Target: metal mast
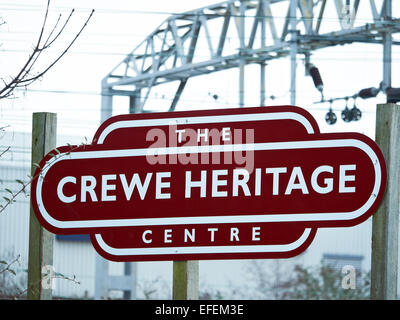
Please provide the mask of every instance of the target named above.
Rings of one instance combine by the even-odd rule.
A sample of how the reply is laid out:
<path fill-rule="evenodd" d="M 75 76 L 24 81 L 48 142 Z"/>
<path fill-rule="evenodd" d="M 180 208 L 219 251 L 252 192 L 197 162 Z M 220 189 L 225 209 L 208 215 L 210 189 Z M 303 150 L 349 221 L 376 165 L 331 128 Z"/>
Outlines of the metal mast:
<path fill-rule="evenodd" d="M 391 49 L 393 44 L 400 44 L 392 39 L 392 34 L 400 32 L 400 19 L 392 18 L 392 0 L 382 0 L 379 8 L 375 0 L 368 1 L 372 18 L 371 22 L 365 23 L 358 15 L 360 0 L 334 0 L 338 24 L 337 29 L 321 32 L 325 20 L 324 16 L 328 0 L 231 0 L 169 17 L 115 67 L 102 81 L 102 99 L 101 120 L 103 121 L 112 115 L 112 96 L 130 96 L 130 112 L 142 112 L 153 87 L 172 82 L 177 82 L 177 88 L 168 110 L 173 112 L 185 87 L 190 78 L 223 70 L 235 68 L 239 69 L 239 107 L 245 106 L 245 67 L 249 64 L 258 64 L 260 68 L 260 106 L 265 103 L 265 74 L 268 61 L 285 57 L 290 58 L 290 82 L 291 104 L 296 104 L 296 72 L 298 55 L 304 55 L 307 62 L 313 51 L 329 47 L 353 43 L 368 43 L 383 44 L 383 76 L 380 90 L 385 90 L 391 87 Z M 286 15 L 282 24 L 276 23 L 273 13 L 274 6 L 287 6 Z M 197 53 L 199 38 L 205 39 L 203 46 L 207 48 L 207 55 Z M 228 38 L 228 32 L 234 35 Z M 238 40 L 236 44 L 232 43 L 234 39 Z"/>

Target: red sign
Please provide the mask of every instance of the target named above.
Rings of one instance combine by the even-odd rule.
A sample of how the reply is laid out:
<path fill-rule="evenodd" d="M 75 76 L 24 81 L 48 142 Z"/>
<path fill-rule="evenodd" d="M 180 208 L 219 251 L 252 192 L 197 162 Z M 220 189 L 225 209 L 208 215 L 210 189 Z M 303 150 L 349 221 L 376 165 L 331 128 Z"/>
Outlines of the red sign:
<path fill-rule="evenodd" d="M 111 118 L 102 124 L 95 135 L 91 145 L 79 146 L 63 146 L 52 152 L 42 160 L 32 185 L 32 201 L 37 218 L 49 231 L 59 234 L 90 234 L 94 247 L 105 258 L 117 261 L 277 258 L 291 257 L 302 252 L 310 245 L 318 227 L 345 227 L 357 225 L 372 215 L 382 198 L 386 183 L 386 169 L 384 159 L 377 145 L 366 136 L 356 133 L 320 134 L 316 121 L 309 113 L 299 107 L 283 106 L 182 112 L 122 115 Z"/>

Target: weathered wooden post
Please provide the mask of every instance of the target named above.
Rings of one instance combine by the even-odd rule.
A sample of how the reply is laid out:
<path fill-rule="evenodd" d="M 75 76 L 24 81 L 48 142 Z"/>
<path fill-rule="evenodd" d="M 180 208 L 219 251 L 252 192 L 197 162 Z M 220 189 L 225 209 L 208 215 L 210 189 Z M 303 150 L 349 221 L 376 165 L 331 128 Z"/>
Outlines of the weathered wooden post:
<path fill-rule="evenodd" d="M 48 300 L 52 299 L 52 292 L 51 285 L 43 287 L 44 277 L 43 270 L 50 270 L 44 266 L 53 266 L 53 234 L 44 229 L 38 221 L 34 213 L 31 205 L 30 213 L 29 234 L 29 250 L 28 273 L 28 285 L 27 298 L 33 300 Z M 32 141 L 31 176 L 33 177 L 36 168 L 36 164 L 49 152 L 56 147 L 56 130 L 57 114 L 41 112 L 39 113 L 33 113 L 32 132 Z"/>
<path fill-rule="evenodd" d="M 377 211 L 373 216 L 372 237 L 371 284 L 371 299 L 397 299 L 398 248 L 398 238 L 400 203 L 400 106 L 395 104 L 380 104 L 377 106 L 376 123 L 376 141 L 382 152 L 386 162 L 387 168 L 387 185 L 385 194 Z"/>
<path fill-rule="evenodd" d="M 173 300 L 198 300 L 199 280 L 199 261 L 173 261 Z"/>

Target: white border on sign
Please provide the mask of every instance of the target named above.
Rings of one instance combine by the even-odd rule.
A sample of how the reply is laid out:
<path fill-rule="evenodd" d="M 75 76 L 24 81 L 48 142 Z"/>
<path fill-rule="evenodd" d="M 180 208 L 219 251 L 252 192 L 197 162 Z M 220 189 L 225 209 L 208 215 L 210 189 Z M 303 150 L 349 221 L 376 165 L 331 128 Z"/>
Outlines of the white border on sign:
<path fill-rule="evenodd" d="M 104 128 L 99 137 L 97 143 L 102 144 L 108 135 L 113 131 L 118 129 L 140 127 L 153 127 L 173 125 L 184 125 L 197 124 L 214 123 L 237 122 L 262 121 L 269 120 L 293 120 L 302 124 L 310 135 L 311 134 L 315 133 L 313 127 L 306 117 L 298 113 L 292 112 L 275 112 L 273 113 L 265 113 L 243 114 L 226 115 L 206 116 L 184 117 L 167 118 L 157 119 L 147 119 L 129 120 L 117 121 Z"/>
<path fill-rule="evenodd" d="M 216 151 L 223 152 L 252 150 L 256 151 L 265 150 L 283 150 L 346 147 L 355 147 L 366 153 L 372 162 L 375 172 L 375 183 L 371 194 L 366 203 L 356 210 L 349 212 L 310 213 L 249 215 L 214 216 L 177 217 L 165 218 L 112 219 L 96 220 L 64 221 L 57 220 L 50 216 L 43 204 L 42 193 L 43 180 L 50 168 L 57 162 L 81 159 L 90 159 L 144 156 L 148 155 L 150 149 L 146 148 L 140 149 L 131 149 L 96 151 L 86 151 L 61 154 L 59 157 L 50 159 L 47 166 L 43 169 L 38 179 L 36 190 L 36 200 L 40 211 L 44 219 L 52 226 L 59 229 L 76 228 L 124 227 L 137 226 L 143 226 L 189 224 L 248 223 L 281 222 L 339 221 L 347 221 L 355 219 L 363 215 L 373 204 L 379 192 L 382 176 L 379 159 L 370 146 L 360 140 L 352 139 L 337 139 L 335 140 L 319 140 L 263 143 L 228 145 L 197 146 L 164 148 L 152 148 L 151 152 L 158 154 L 195 153 Z"/>
<path fill-rule="evenodd" d="M 312 228 L 306 228 L 301 236 L 294 242 L 287 244 L 265 245 L 242 245 L 220 246 L 203 246 L 181 247 L 159 247 L 137 248 L 117 248 L 109 246 L 103 239 L 101 234 L 96 234 L 95 238 L 99 246 L 107 253 L 116 256 L 150 255 L 164 255 L 187 254 L 218 254 L 229 253 L 231 254 L 236 253 L 283 253 L 292 251 L 298 248 L 306 242 L 311 233 Z"/>

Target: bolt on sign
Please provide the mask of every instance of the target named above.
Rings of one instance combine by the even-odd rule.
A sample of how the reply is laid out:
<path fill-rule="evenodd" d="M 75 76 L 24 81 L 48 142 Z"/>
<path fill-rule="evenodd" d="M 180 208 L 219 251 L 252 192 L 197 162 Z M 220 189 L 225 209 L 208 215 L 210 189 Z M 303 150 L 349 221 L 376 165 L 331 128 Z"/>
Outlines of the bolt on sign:
<path fill-rule="evenodd" d="M 46 229 L 57 234 L 90 234 L 92 243 L 99 254 L 109 260 L 127 261 L 280 258 L 292 257 L 304 251 L 312 242 L 318 228 L 350 227 L 362 223 L 374 213 L 383 196 L 386 184 L 386 168 L 383 156 L 374 141 L 360 133 L 321 133 L 314 118 L 302 108 L 291 106 L 281 106 L 181 112 L 119 115 L 106 120 L 96 132 L 92 144 L 77 146 L 62 146 L 51 152 L 41 161 L 32 184 L 32 202 L 37 218 Z"/>

